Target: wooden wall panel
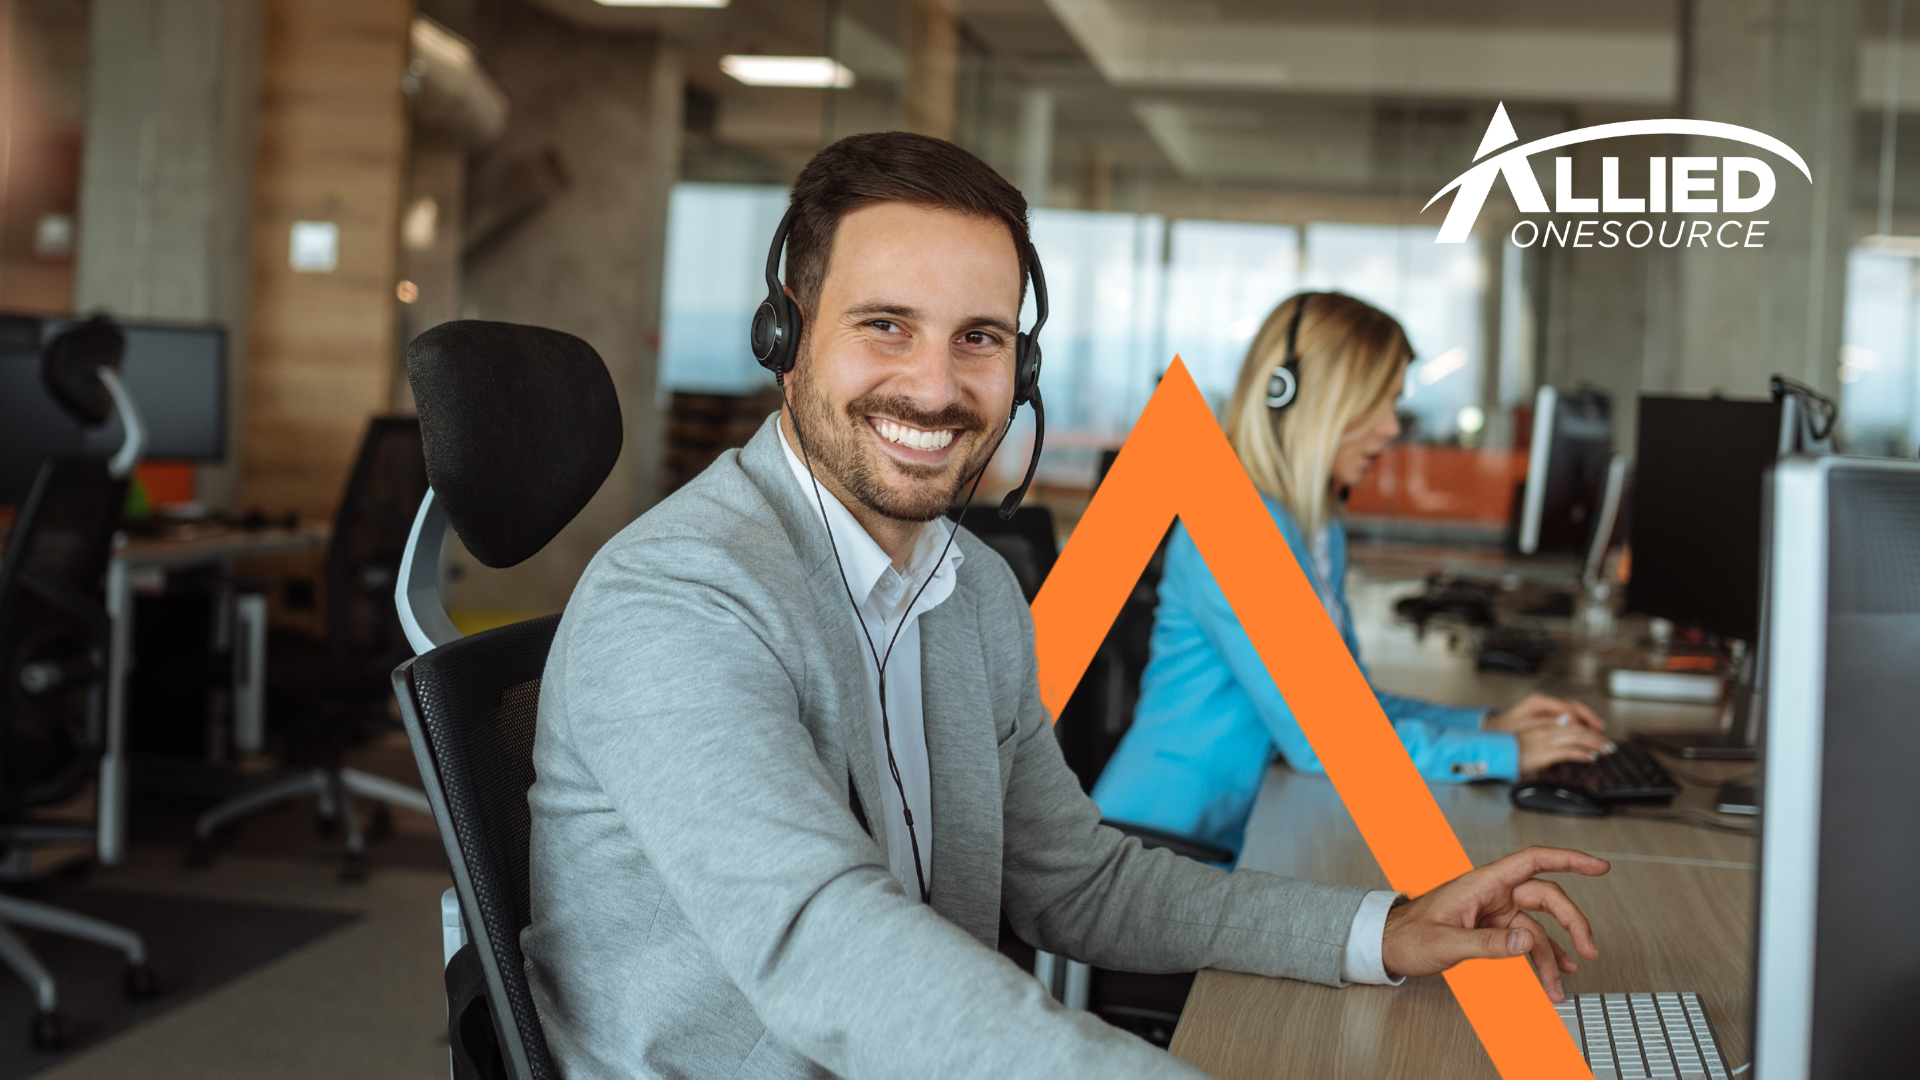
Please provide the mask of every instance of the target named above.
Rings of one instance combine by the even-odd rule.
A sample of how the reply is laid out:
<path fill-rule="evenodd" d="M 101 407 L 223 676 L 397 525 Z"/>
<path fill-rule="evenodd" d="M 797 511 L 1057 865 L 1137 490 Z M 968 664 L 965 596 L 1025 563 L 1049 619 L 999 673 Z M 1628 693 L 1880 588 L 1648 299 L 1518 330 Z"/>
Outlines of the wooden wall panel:
<path fill-rule="evenodd" d="M 406 169 L 407 115 L 401 84 L 408 57 L 409 0 L 266 0 L 252 234 L 253 283 L 242 442 L 241 502 L 276 512 L 291 508 L 316 519 L 332 516 L 366 421 L 389 405 L 395 359 L 398 218 Z M 294 221 L 334 221 L 339 231 L 338 264 L 330 274 L 292 271 L 288 251 Z"/>

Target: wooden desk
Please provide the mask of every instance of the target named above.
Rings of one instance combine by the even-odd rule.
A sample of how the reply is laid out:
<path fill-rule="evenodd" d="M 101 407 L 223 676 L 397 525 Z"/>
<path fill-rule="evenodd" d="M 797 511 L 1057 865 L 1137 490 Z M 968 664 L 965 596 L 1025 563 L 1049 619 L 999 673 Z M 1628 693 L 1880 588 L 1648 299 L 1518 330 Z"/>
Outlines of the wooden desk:
<path fill-rule="evenodd" d="M 102 864 L 119 863 L 125 849 L 128 777 L 126 762 L 126 695 L 133 664 L 134 590 L 143 576 L 162 580 L 168 570 L 210 566 L 230 568 L 234 562 L 246 558 L 322 549 L 329 543 L 330 529 L 322 524 L 289 529 L 273 528 L 258 530 L 229 529 L 209 530 L 202 535 L 170 539 L 117 537 L 107 576 L 106 607 L 111 622 L 104 751 L 99 769 L 96 853 Z M 265 609 L 262 603 L 253 622 L 249 648 L 235 650 L 246 655 L 245 669 L 260 698 L 264 688 Z M 253 724 L 262 722 L 263 716 L 255 715 Z"/>
<path fill-rule="evenodd" d="M 1622 816 L 1588 819 L 1512 810 L 1506 784 L 1432 785 L 1438 802 L 1474 863 L 1483 863 L 1532 844 L 1579 848 L 1611 860 L 1614 870 L 1603 878 L 1554 875 L 1591 921 L 1602 956 L 1565 980 L 1567 992 L 1699 991 L 1732 1068 L 1749 1061 L 1755 840 L 1749 837 L 1668 821 Z M 1417 1077 L 1423 1080 L 1498 1076 L 1442 978 L 1411 980 L 1399 987 L 1354 986 L 1338 990 L 1305 983 L 1209 971 L 1197 977 L 1172 1045 L 1173 1053 L 1226 1080 Z M 1241 866 L 1273 872 L 1385 888 L 1387 883 L 1329 781 L 1276 766 L 1268 775 L 1250 821 Z M 1707 727 L 1713 712 L 1696 707 L 1617 703 L 1585 693 L 1618 732 Z M 1478 690 L 1450 700 L 1511 701 L 1528 687 L 1520 679 L 1455 673 L 1456 689 Z M 1701 777 L 1736 777 L 1751 772 L 1751 763 L 1694 763 L 1680 766 Z M 1711 812 L 1713 788 L 1690 785 L 1671 809 Z M 1567 937 L 1555 927 L 1555 937 L 1572 953 Z M 1743 819 L 1716 814 L 1731 825 Z"/>

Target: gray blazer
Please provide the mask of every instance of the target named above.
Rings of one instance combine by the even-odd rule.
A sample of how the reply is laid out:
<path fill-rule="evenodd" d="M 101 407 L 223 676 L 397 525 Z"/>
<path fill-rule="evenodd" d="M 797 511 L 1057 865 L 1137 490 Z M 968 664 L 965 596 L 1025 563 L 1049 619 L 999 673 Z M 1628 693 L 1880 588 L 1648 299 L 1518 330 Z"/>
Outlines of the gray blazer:
<path fill-rule="evenodd" d="M 731 452 L 608 542 L 585 571 L 556 633 L 541 692 L 531 808 L 531 923 L 521 942 L 550 1047 L 566 1077 L 1035 1077 L 1200 1076 L 1192 1067 L 1084 1013 L 1065 1010 L 994 948 L 1001 910 L 1026 942 L 1103 967 L 1159 973 L 1217 968 L 1338 984 L 1345 939 L 1365 889 L 1216 869 L 1141 845 L 1106 827 L 1064 762 L 1039 699 L 1031 617 L 1010 569 L 969 532 L 954 594 L 920 620 L 934 834 L 930 906 L 909 899 L 888 869 L 880 795 L 856 626 L 817 514 L 787 466 L 772 417 L 743 451 Z"/>

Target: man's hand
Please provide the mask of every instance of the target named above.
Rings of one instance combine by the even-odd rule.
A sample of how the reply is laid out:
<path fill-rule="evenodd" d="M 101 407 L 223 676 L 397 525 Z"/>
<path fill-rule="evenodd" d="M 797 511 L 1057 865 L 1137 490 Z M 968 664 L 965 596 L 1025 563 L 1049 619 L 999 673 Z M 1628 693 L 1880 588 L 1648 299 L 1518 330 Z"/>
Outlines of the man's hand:
<path fill-rule="evenodd" d="M 1391 976 L 1423 977 L 1437 974 L 1467 959 L 1530 955 L 1552 1001 L 1563 1001 L 1560 974 L 1577 971 L 1577 965 L 1527 912 L 1547 912 L 1570 932 L 1578 955 L 1594 961 L 1599 955 L 1587 920 L 1556 883 L 1535 879 L 1538 873 L 1573 872 L 1595 877 L 1610 871 L 1607 861 L 1576 851 L 1535 846 L 1480 867 L 1388 912 L 1381 953 L 1386 971 Z"/>
<path fill-rule="evenodd" d="M 1487 718 L 1483 723 L 1483 730 L 1513 732 L 1539 727 L 1559 727 L 1576 726 L 1598 732 L 1605 729 L 1606 725 L 1591 709 L 1578 701 L 1555 698 L 1544 694 L 1532 693 L 1511 707 Z"/>

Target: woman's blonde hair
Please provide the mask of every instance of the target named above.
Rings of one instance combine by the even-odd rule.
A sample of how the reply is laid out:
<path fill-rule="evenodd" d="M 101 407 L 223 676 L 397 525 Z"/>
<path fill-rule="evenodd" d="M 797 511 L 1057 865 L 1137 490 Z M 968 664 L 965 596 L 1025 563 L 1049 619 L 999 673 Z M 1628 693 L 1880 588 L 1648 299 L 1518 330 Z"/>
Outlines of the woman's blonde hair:
<path fill-rule="evenodd" d="M 1413 355 L 1403 328 L 1394 318 L 1358 299 L 1339 293 L 1302 293 L 1285 300 L 1270 313 L 1250 347 L 1226 415 L 1226 435 L 1257 488 L 1286 505 L 1309 539 L 1327 524 L 1333 513 L 1330 484 L 1335 453 L 1351 427 L 1398 393 L 1403 366 Z M 1296 343 L 1298 393 L 1291 405 L 1278 411 L 1268 406 L 1269 384 L 1275 369 L 1286 361 L 1290 325 L 1304 302 Z"/>

